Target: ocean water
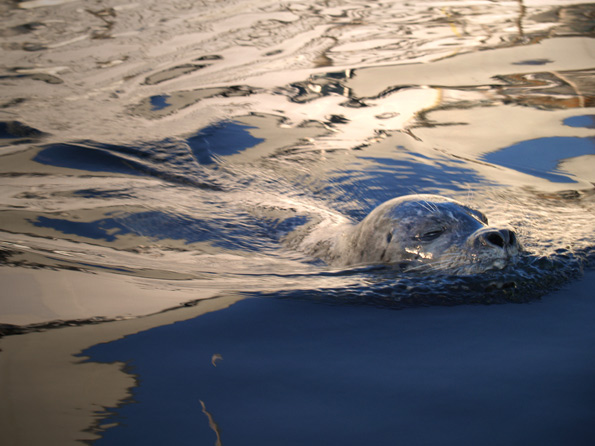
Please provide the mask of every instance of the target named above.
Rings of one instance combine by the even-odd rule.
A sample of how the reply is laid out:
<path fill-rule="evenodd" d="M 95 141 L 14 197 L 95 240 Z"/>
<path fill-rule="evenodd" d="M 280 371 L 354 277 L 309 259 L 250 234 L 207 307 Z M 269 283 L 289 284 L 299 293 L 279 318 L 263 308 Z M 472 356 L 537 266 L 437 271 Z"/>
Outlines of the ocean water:
<path fill-rule="evenodd" d="M 271 299 L 246 300 L 224 310 L 179 323 L 160 327 L 86 350 L 82 354 L 100 362 L 120 362 L 139 380 L 127 403 L 110 411 L 97 427 L 110 426 L 95 444 L 108 445 L 177 443 L 182 444 L 316 444 L 446 444 L 475 443 L 489 445 L 561 444 L 589 445 L 595 437 L 595 386 L 593 382 L 595 338 L 592 328 L 594 275 L 591 271 L 588 281 L 568 292 L 559 292 L 539 304 L 512 305 L 514 312 L 505 306 L 432 307 L 398 311 L 362 306 L 329 305 L 303 301 Z"/>
<path fill-rule="evenodd" d="M 0 75 L 0 281 L 0 332 L 9 352 L 14 338 L 33 339 L 44 334 L 94 332 L 94 341 L 72 349 L 62 375 L 112 363 L 117 373 L 135 381 L 108 403 L 87 397 L 85 426 L 73 428 L 65 405 L 45 444 L 63 444 L 59 436 L 105 444 L 366 444 L 454 444 L 464 441 L 485 444 L 593 444 L 595 346 L 591 328 L 595 223 L 595 48 L 594 4 L 570 1 L 466 2 L 255 1 L 102 3 L 63 0 L 9 3 L 1 7 L 3 65 Z M 331 236 L 340 223 L 357 223 L 379 204 L 396 196 L 421 193 L 446 195 L 484 212 L 492 225 L 513 227 L 525 250 L 518 262 L 502 270 L 467 276 L 405 272 L 388 264 L 338 268 L 310 255 L 295 241 L 316 227 Z M 1 385 L 10 402 L 1 407 L 15 420 L 29 418 L 8 372 Z M 110 330 L 137 319 L 150 321 L 164 312 L 179 315 L 178 320 L 112 336 Z M 189 310 L 228 299 L 236 302 L 191 318 Z M 28 444 L 26 428 L 13 427 L 8 438 L 13 444 Z M 97 395 L 117 380 L 103 379 L 87 384 Z M 12 371 L 27 365 L 5 354 Z M 54 405 L 39 395 L 39 408 Z"/>

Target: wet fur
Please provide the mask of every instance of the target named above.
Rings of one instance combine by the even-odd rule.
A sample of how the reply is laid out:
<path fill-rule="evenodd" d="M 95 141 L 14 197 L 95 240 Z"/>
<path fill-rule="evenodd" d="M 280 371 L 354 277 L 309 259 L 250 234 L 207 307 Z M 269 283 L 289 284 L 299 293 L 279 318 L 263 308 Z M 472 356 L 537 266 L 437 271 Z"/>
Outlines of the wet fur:
<path fill-rule="evenodd" d="M 480 212 L 451 199 L 434 195 L 410 195 L 390 200 L 380 205 L 358 224 L 320 225 L 303 237 L 299 244 L 299 249 L 332 265 L 340 267 L 373 264 L 408 264 L 408 269 L 431 272 L 445 272 L 453 274 L 471 274 L 490 269 L 500 269 L 515 261 L 521 249 L 515 237 L 510 246 L 499 247 L 486 242 L 486 233 L 501 230 L 488 226 L 487 218 Z M 424 240 L 424 230 L 431 235 L 443 231 L 436 239 Z"/>

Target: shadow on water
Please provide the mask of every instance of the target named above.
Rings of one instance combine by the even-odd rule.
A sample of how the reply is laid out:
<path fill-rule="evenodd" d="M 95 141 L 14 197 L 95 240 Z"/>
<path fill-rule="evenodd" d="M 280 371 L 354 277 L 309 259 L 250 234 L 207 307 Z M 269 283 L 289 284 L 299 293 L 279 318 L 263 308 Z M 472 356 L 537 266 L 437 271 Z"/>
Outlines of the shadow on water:
<path fill-rule="evenodd" d="M 93 172 L 105 172 L 130 175 L 144 175 L 160 177 L 167 181 L 178 182 L 199 187 L 212 188 L 217 186 L 200 183 L 192 179 L 201 173 L 198 165 L 207 165 L 214 164 L 218 157 L 239 153 L 256 145 L 264 140 L 252 136 L 249 132 L 250 127 L 237 122 L 230 121 L 217 124 L 204 129 L 184 140 L 171 139 L 133 146 L 119 146 L 88 141 L 78 143 L 54 144 L 42 148 L 32 160 L 46 165 Z"/>
<path fill-rule="evenodd" d="M 547 179 L 552 182 L 574 183 L 577 182 L 567 175 L 559 174 L 557 168 L 561 161 L 571 158 L 593 154 L 595 146 L 595 137 L 586 138 L 558 137 L 551 137 L 525 141 L 489 154 L 482 157 L 485 161 L 510 168 L 531 175 Z"/>

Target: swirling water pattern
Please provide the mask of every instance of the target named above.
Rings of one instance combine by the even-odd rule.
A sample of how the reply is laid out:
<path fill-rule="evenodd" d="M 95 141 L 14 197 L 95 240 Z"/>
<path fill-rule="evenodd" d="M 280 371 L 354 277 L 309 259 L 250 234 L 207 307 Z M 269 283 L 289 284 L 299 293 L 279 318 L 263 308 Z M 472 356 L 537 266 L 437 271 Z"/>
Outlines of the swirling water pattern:
<path fill-rule="evenodd" d="M 564 126 L 564 121 L 581 115 L 571 111 L 590 102 L 589 79 L 591 40 L 585 37 L 583 4 L 559 10 L 560 21 L 548 19 L 549 5 L 529 10 L 511 4 L 487 6 L 389 3 L 372 6 L 355 2 L 277 4 L 220 2 L 189 5 L 182 2 L 142 9 L 130 4 L 82 10 L 73 3 L 50 9 L 31 1 L 10 12 L 15 23 L 37 14 L 39 24 L 8 28 L 10 54 L 33 67 L 9 66 L 3 82 L 12 84 L 4 108 L 20 119 L 4 122 L 7 153 L 4 157 L 5 204 L 3 229 L 7 235 L 3 250 L 7 263 L 27 267 L 125 275 L 160 280 L 145 285 L 179 289 L 165 278 L 182 280 L 188 293 L 123 311 L 114 300 L 81 302 L 77 312 L 54 306 L 55 318 L 118 317 L 154 312 L 181 302 L 214 295 L 204 289 L 253 291 L 294 289 L 295 274 L 303 274 L 298 290 L 348 290 L 352 296 L 367 294 L 378 273 L 317 274 L 325 268 L 283 246 L 284 236 L 310 221 L 358 220 L 383 200 L 409 193 L 442 193 L 462 199 L 519 227 L 531 252 L 548 258 L 557 250 L 538 246 L 568 236 L 578 252 L 587 248 L 577 241 L 592 210 L 589 179 L 560 168 L 560 162 L 593 155 L 593 138 L 583 127 Z M 553 182 L 575 183 L 579 201 L 564 201 L 560 212 L 572 213 L 573 232 L 554 233 L 550 220 L 528 223 L 527 209 L 550 214 L 556 202 L 526 193 L 522 188 L 546 189 L 558 193 Z M 520 143 L 512 120 L 503 120 L 508 111 L 543 123 L 559 120 L 555 131 L 526 131 Z M 14 316 L 14 322 L 43 322 L 47 317 Z M 491 122 L 506 122 L 501 135 L 492 135 Z M 85 16 L 86 26 L 62 26 L 67 21 L 76 23 Z M 526 72 L 542 65 L 550 65 L 547 71 Z M 568 56 L 565 47 L 577 48 L 578 53 Z M 27 38 L 43 42 L 32 48 Z M 43 297 L 51 308 L 54 296 Z M 395 293 L 393 300 L 411 296 Z"/>

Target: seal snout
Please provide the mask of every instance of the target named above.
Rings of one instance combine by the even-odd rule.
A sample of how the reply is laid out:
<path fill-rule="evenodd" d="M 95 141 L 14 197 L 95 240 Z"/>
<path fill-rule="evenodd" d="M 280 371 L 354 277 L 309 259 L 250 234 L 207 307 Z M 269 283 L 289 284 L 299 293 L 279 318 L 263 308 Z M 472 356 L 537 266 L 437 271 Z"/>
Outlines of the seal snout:
<path fill-rule="evenodd" d="M 485 249 L 486 248 L 496 251 L 500 251 L 510 255 L 517 254 L 520 250 L 520 245 L 517 237 L 514 231 L 507 229 L 485 228 L 475 233 L 473 237 L 473 242 L 476 247 Z"/>
<path fill-rule="evenodd" d="M 490 230 L 480 235 L 486 243 L 496 246 L 500 248 L 513 247 L 519 244 L 518 243 L 515 233 L 513 231 L 506 229 L 500 230 Z"/>

